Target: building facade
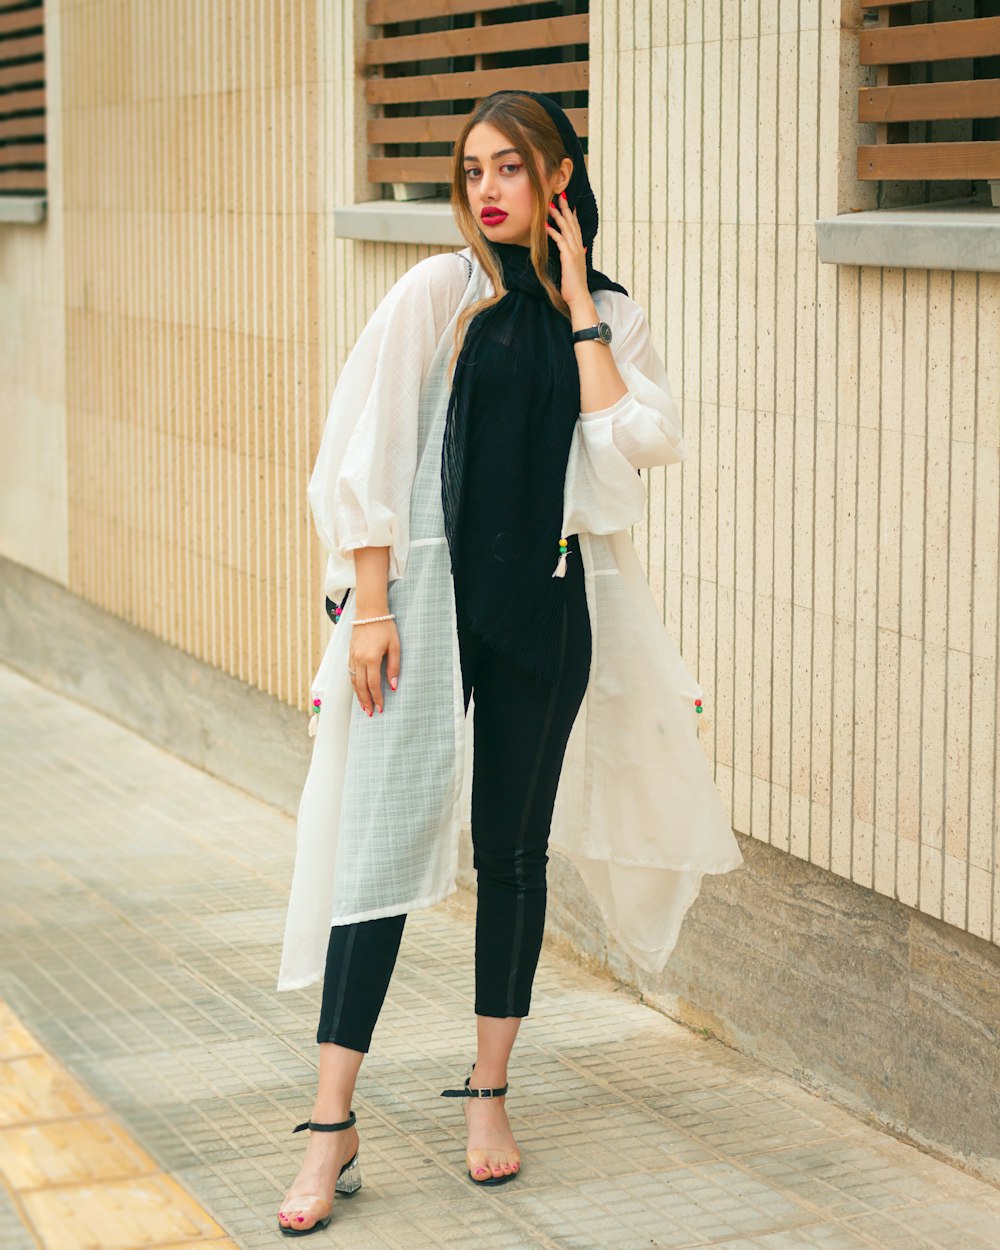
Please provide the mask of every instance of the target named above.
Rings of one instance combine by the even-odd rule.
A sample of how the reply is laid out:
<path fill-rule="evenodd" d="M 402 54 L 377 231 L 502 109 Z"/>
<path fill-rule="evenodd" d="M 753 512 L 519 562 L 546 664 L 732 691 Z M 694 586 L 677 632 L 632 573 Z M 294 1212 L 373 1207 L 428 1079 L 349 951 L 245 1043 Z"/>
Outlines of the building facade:
<path fill-rule="evenodd" d="M 648 515 L 633 535 L 668 626 L 707 694 L 700 738 L 748 853 L 747 882 L 707 882 L 677 964 L 649 996 L 741 1047 L 819 1077 L 902 1133 L 983 1158 L 997 1145 L 995 1120 L 961 1144 L 941 1082 L 929 1099 L 915 1055 L 894 1074 L 899 1099 L 879 1090 L 885 1035 L 822 1034 L 823 1002 L 840 993 L 852 1012 L 879 1011 L 890 1028 L 895 991 L 945 1054 L 960 1002 L 925 1010 L 917 984 L 937 958 L 953 968 L 987 1040 L 999 1021 L 988 991 L 1000 942 L 998 851 L 998 623 L 1000 619 L 1000 210 L 958 186 L 905 183 L 916 216 L 896 225 L 884 193 L 902 185 L 858 178 L 857 151 L 876 129 L 858 121 L 858 91 L 872 79 L 858 52 L 868 23 L 859 5 L 596 0 L 589 5 L 535 5 L 536 40 L 573 40 L 508 71 L 511 86 L 568 81 L 565 107 L 580 107 L 601 220 L 594 261 L 644 305 L 682 411 L 688 461 L 647 471 Z M 5 194 L 0 234 L 0 582 L 5 600 L 4 659 L 46 680 L 61 680 L 59 660 L 27 638 L 54 629 L 71 601 L 127 627 L 129 665 L 146 641 L 262 697 L 304 723 L 309 684 L 327 635 L 320 553 L 304 492 L 338 369 L 381 295 L 421 257 L 463 246 L 440 194 L 440 165 L 415 142 L 373 145 L 371 123 L 393 112 L 370 88 L 409 76 L 377 60 L 378 44 L 423 28 L 378 26 L 379 4 L 314 0 L 141 3 L 137 0 L 51 0 L 45 7 L 46 213 L 27 220 L 24 195 Z M 484 73 L 485 93 L 502 85 L 505 63 L 489 52 L 498 4 L 469 5 L 473 43 L 447 42 L 447 75 Z M 902 962 L 893 988 L 857 989 L 846 972 L 860 931 L 870 954 L 884 940 Z M 569 879 L 553 906 L 553 931 L 629 980 L 615 953 L 574 925 Z M 750 999 L 795 975 L 805 957 L 815 963 L 781 1027 Z M 101 697 L 115 714 L 130 715 L 105 674 Z M 186 753 L 165 721 L 161 739 Z M 546 34 L 546 21 L 584 21 Z"/>

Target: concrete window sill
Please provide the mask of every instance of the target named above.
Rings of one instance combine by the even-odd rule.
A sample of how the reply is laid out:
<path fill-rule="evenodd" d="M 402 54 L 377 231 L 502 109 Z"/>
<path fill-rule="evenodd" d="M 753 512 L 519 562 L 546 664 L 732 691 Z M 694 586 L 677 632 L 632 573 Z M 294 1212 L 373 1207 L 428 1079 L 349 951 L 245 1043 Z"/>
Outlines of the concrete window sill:
<path fill-rule="evenodd" d="M 466 245 L 454 220 L 449 201 L 440 199 L 405 201 L 379 200 L 335 207 L 333 211 L 334 232 L 337 237 L 396 243 L 417 243 L 435 245 Z"/>
<path fill-rule="evenodd" d="M 0 224 L 6 223 L 38 224 L 44 221 L 46 214 L 46 198 L 42 196 L 0 196 Z"/>
<path fill-rule="evenodd" d="M 850 213 L 815 221 L 819 260 L 829 263 L 867 266 L 1000 272 L 1000 209 L 982 201 L 952 200 L 936 204 Z"/>

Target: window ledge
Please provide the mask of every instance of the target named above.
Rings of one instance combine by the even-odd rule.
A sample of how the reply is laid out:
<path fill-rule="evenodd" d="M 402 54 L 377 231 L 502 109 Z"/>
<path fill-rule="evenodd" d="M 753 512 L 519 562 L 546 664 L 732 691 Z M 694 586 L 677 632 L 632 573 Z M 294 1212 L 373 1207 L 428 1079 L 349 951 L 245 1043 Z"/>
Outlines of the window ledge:
<path fill-rule="evenodd" d="M 998 272 L 1000 268 L 1000 210 L 986 202 L 966 199 L 889 209 L 854 212 L 815 222 L 819 259 L 827 263 L 872 266 Z"/>
<path fill-rule="evenodd" d="M 42 196 L 0 196 L 0 223 L 14 223 L 37 224 L 45 220 L 46 213 L 46 198 Z"/>
<path fill-rule="evenodd" d="M 449 201 L 440 199 L 406 201 L 378 200 L 341 206 L 333 208 L 333 226 L 336 237 L 396 243 L 419 243 L 437 245 L 466 244 L 454 219 Z"/>

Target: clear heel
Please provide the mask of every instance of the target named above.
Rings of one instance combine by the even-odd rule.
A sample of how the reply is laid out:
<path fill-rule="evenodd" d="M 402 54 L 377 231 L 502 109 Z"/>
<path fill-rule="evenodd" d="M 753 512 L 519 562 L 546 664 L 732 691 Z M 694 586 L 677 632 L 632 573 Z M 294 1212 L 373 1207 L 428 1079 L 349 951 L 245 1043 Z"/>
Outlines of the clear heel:
<path fill-rule="evenodd" d="M 336 1183 L 335 1189 L 337 1194 L 345 1196 L 350 1196 L 357 1192 L 362 1186 L 362 1180 L 358 1155 L 356 1154 L 352 1160 L 345 1165 Z"/>
<path fill-rule="evenodd" d="M 360 1170 L 358 1165 L 359 1151 L 342 1167 L 335 1185 L 335 1193 L 350 1196 L 358 1191 L 362 1184 Z M 346 1130 L 354 1126 L 357 1118 L 352 1108 L 347 1119 L 337 1123 L 326 1124 L 309 1120 L 298 1125 L 292 1132 L 299 1132 L 307 1130 L 330 1132 Z M 279 1217 L 278 1224 L 280 1232 L 286 1236 L 304 1236 L 326 1227 L 331 1222 L 332 1213 L 318 1219 L 307 1229 L 297 1229 L 281 1224 Z"/>
<path fill-rule="evenodd" d="M 501 1087 L 471 1087 L 471 1078 L 476 1066 L 475 1061 L 470 1065 L 469 1072 L 465 1079 L 463 1089 L 452 1089 L 441 1091 L 441 1096 L 475 1098 L 498 1098 L 507 1095 L 509 1086 L 506 1084 Z M 519 1169 L 508 1174 L 490 1178 L 482 1181 L 476 1181 L 471 1172 L 467 1170 L 468 1179 L 478 1186 L 485 1185 L 494 1186 L 512 1182 L 519 1173 Z"/>

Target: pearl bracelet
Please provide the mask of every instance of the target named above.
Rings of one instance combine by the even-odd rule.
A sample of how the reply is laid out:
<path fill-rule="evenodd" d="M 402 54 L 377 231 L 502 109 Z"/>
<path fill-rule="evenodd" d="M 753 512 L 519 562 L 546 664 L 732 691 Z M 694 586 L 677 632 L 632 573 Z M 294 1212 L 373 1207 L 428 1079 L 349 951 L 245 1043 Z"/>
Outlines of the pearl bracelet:
<path fill-rule="evenodd" d="M 395 613 L 390 613 L 388 614 L 360 620 L 356 619 L 351 623 L 356 625 L 359 624 L 371 623 L 395 618 Z"/>

